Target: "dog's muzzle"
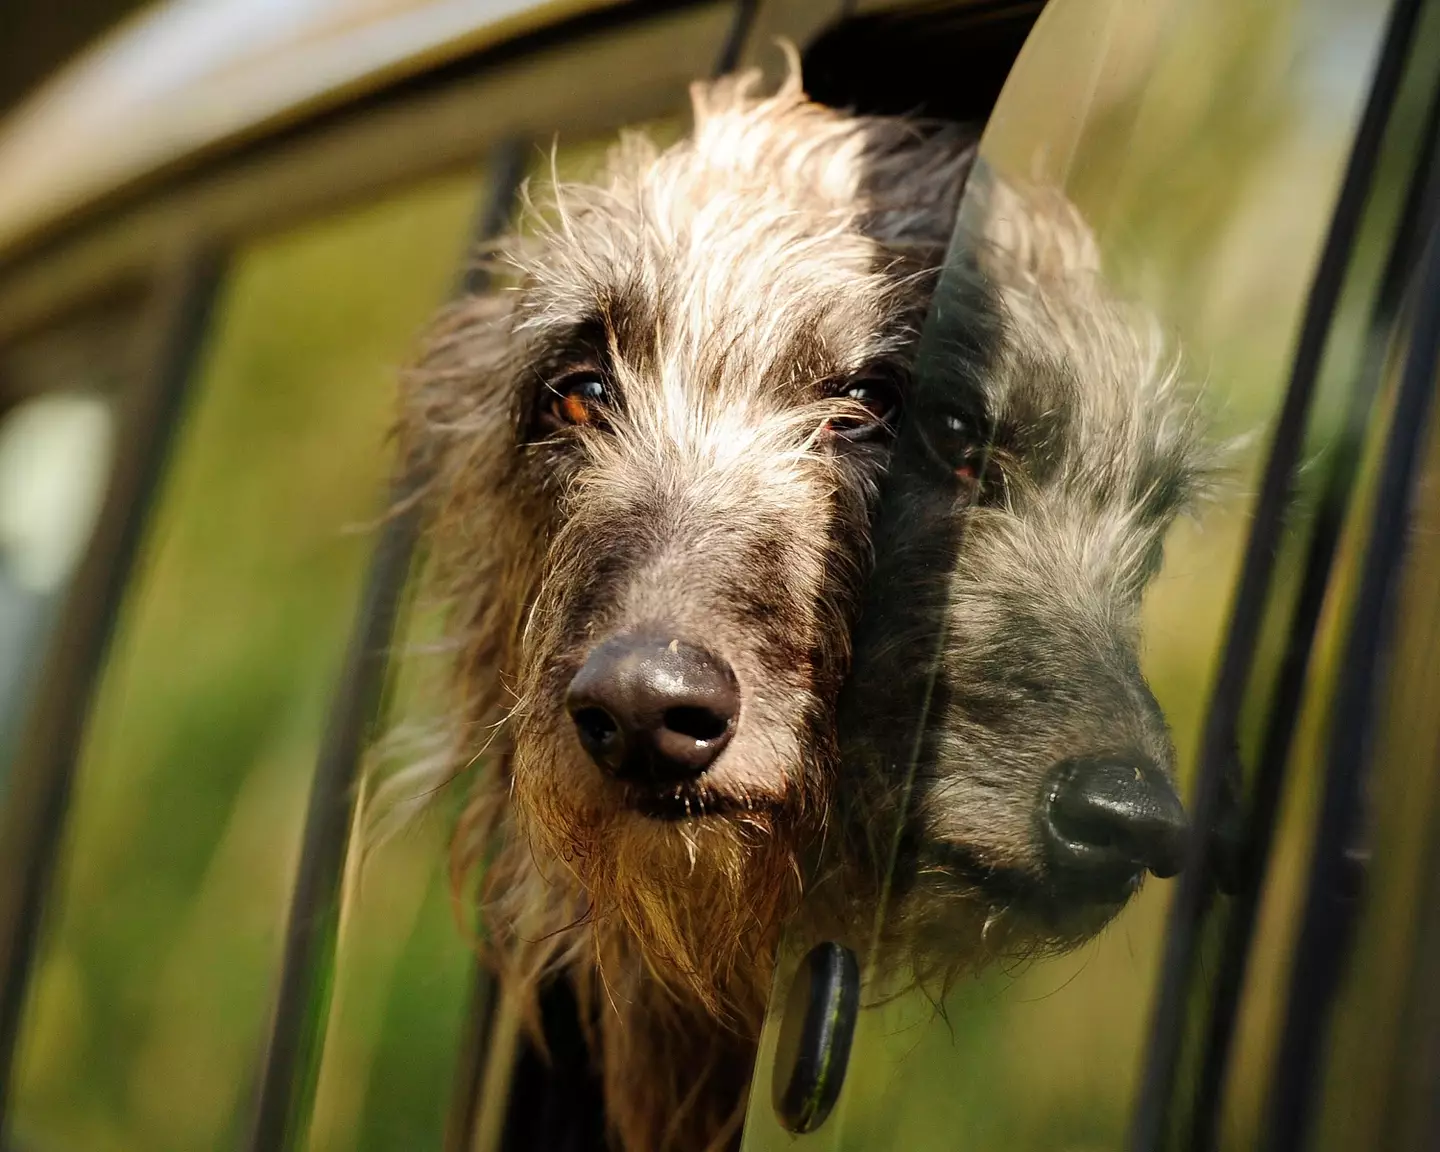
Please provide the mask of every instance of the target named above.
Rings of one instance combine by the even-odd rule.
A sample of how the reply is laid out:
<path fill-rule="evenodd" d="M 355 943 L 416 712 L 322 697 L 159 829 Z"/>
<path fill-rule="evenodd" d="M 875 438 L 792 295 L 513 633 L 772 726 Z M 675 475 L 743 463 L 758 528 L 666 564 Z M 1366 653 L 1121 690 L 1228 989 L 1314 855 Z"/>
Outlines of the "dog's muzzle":
<path fill-rule="evenodd" d="M 1148 872 L 1162 878 L 1172 876 L 1181 869 L 1190 825 L 1177 793 L 1162 769 L 1144 756 L 1116 756 L 1069 760 L 1057 766 L 1042 797 L 1039 824 L 1050 870 L 1058 886 L 1098 900 L 1123 899 Z"/>
<path fill-rule="evenodd" d="M 720 756 L 733 735 L 740 709 L 740 694 L 733 671 L 725 661 L 703 648 L 678 639 L 628 633 L 610 638 L 594 648 L 568 687 L 565 704 L 584 749 L 603 771 L 628 785 L 656 791 L 672 790 L 704 774 Z"/>

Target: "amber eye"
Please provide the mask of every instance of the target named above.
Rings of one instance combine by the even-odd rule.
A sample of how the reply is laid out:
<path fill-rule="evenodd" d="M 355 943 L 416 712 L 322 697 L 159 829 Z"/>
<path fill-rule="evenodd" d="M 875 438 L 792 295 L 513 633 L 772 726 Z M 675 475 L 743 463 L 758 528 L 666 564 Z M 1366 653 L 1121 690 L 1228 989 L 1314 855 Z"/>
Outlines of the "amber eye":
<path fill-rule="evenodd" d="M 877 377 L 858 380 L 849 383 L 838 395 L 856 402 L 866 410 L 867 416 L 857 414 L 831 419 L 830 429 L 844 439 L 855 441 L 867 440 L 892 431 L 899 413 L 901 400 L 898 386 L 892 381 Z"/>
<path fill-rule="evenodd" d="M 602 423 L 605 410 L 609 402 L 609 395 L 604 380 L 598 372 L 588 370 L 569 374 L 546 386 L 542 399 L 542 414 L 544 422 L 555 428 L 566 426 L 594 426 Z"/>

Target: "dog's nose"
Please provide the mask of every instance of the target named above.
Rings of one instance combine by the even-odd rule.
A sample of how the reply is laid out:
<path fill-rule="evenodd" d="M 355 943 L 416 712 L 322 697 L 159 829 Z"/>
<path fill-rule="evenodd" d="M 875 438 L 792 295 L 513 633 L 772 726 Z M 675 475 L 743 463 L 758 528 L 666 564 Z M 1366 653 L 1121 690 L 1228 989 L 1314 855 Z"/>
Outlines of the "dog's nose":
<path fill-rule="evenodd" d="M 626 782 L 661 787 L 679 783 L 704 773 L 723 751 L 733 733 L 741 702 L 734 674 L 727 663 L 709 651 L 680 640 L 624 635 L 607 640 L 595 648 L 569 685 L 566 704 L 584 748 L 601 768 Z"/>
<path fill-rule="evenodd" d="M 1122 894 L 1147 871 L 1161 878 L 1175 875 L 1181 868 L 1190 826 L 1177 793 L 1162 769 L 1144 757 L 1117 756 L 1093 759 L 1073 759 L 1058 765 L 1043 796 L 1040 826 L 1050 864 L 1062 884 L 1073 885 L 1101 897 Z"/>

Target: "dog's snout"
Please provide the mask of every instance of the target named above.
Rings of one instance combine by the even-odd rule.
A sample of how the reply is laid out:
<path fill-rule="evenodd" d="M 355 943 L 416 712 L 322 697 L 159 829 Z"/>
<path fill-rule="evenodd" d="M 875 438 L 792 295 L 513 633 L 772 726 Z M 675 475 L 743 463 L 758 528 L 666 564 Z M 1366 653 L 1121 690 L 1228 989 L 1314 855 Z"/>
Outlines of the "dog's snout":
<path fill-rule="evenodd" d="M 660 787 L 677 784 L 704 773 L 721 754 L 733 733 L 740 707 L 740 694 L 730 665 L 709 651 L 680 640 L 622 634 L 597 645 L 570 684 L 565 702 L 582 744 L 600 768 L 630 783 Z"/>
<path fill-rule="evenodd" d="M 1061 884 L 1073 885 L 1102 898 L 1122 895 L 1148 871 L 1159 877 L 1173 876 L 1180 870 L 1190 826 L 1177 792 L 1161 768 L 1144 757 L 1116 756 L 1068 760 L 1057 767 L 1043 796 L 1039 823 L 1049 862 Z"/>

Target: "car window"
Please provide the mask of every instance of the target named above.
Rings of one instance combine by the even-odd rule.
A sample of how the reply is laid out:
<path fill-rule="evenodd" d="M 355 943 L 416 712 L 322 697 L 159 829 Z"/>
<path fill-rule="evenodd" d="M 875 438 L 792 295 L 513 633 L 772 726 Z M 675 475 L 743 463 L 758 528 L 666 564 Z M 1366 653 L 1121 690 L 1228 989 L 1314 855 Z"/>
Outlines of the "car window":
<path fill-rule="evenodd" d="M 1368 83 L 1388 4 L 1295 2 L 1258 8 L 1239 2 L 1103 3 L 1052 0 L 1031 34 L 986 130 L 951 255 L 955 269 L 984 256 L 1006 202 L 993 190 L 1001 184 L 1059 188 L 1096 236 L 1107 292 L 1146 308 L 1184 349 L 1187 378 L 1203 384 L 1215 440 L 1231 441 L 1222 480 L 1196 516 L 1178 521 L 1165 540 L 1164 565 L 1145 597 L 1139 663 L 1171 730 L 1181 791 L 1189 795 L 1204 709 L 1229 614 L 1231 591 L 1246 543 L 1248 515 L 1311 281 Z M 967 1149 L 1113 1148 L 1123 1144 L 1142 1062 L 1172 883 L 1150 877 L 1124 911 L 1094 938 L 1072 949 L 1018 948 L 974 972 L 914 990 L 912 980 L 868 975 L 845 1084 L 828 1118 L 797 1143 L 822 1148 L 952 1148 L 962 1132 Z M 777 982 L 746 1125 L 746 1149 L 796 1147 L 773 1105 L 792 1073 L 785 1011 L 797 962 L 817 941 L 795 939 Z M 975 944 L 956 938 L 957 955 Z M 975 934 L 995 929 L 988 917 Z"/>
<path fill-rule="evenodd" d="M 26 714 L 25 707 L 62 600 L 100 511 L 112 453 L 113 403 L 134 369 L 136 316 L 128 308 L 62 324 L 0 352 L 0 794 L 3 798 L 7 761 Z"/>
<path fill-rule="evenodd" d="M 384 512 L 390 461 L 380 449 L 393 416 L 393 382 L 424 321 L 449 288 L 475 210 L 476 179 L 463 173 L 259 242 L 234 260 L 90 717 L 60 869 L 26 1013 L 12 1091 L 11 1129 L 21 1145 L 94 1148 L 231 1147 L 244 1133 L 267 1026 L 310 777 L 376 520 Z M 334 1083 L 318 1121 L 326 1147 L 359 1147 L 362 1131 L 423 1147 L 434 1133 L 436 1084 L 448 1078 L 466 973 L 465 950 L 434 890 L 443 882 L 438 839 L 419 836 L 390 850 L 385 873 L 356 888 L 344 940 L 339 1013 L 331 1034 Z"/>

